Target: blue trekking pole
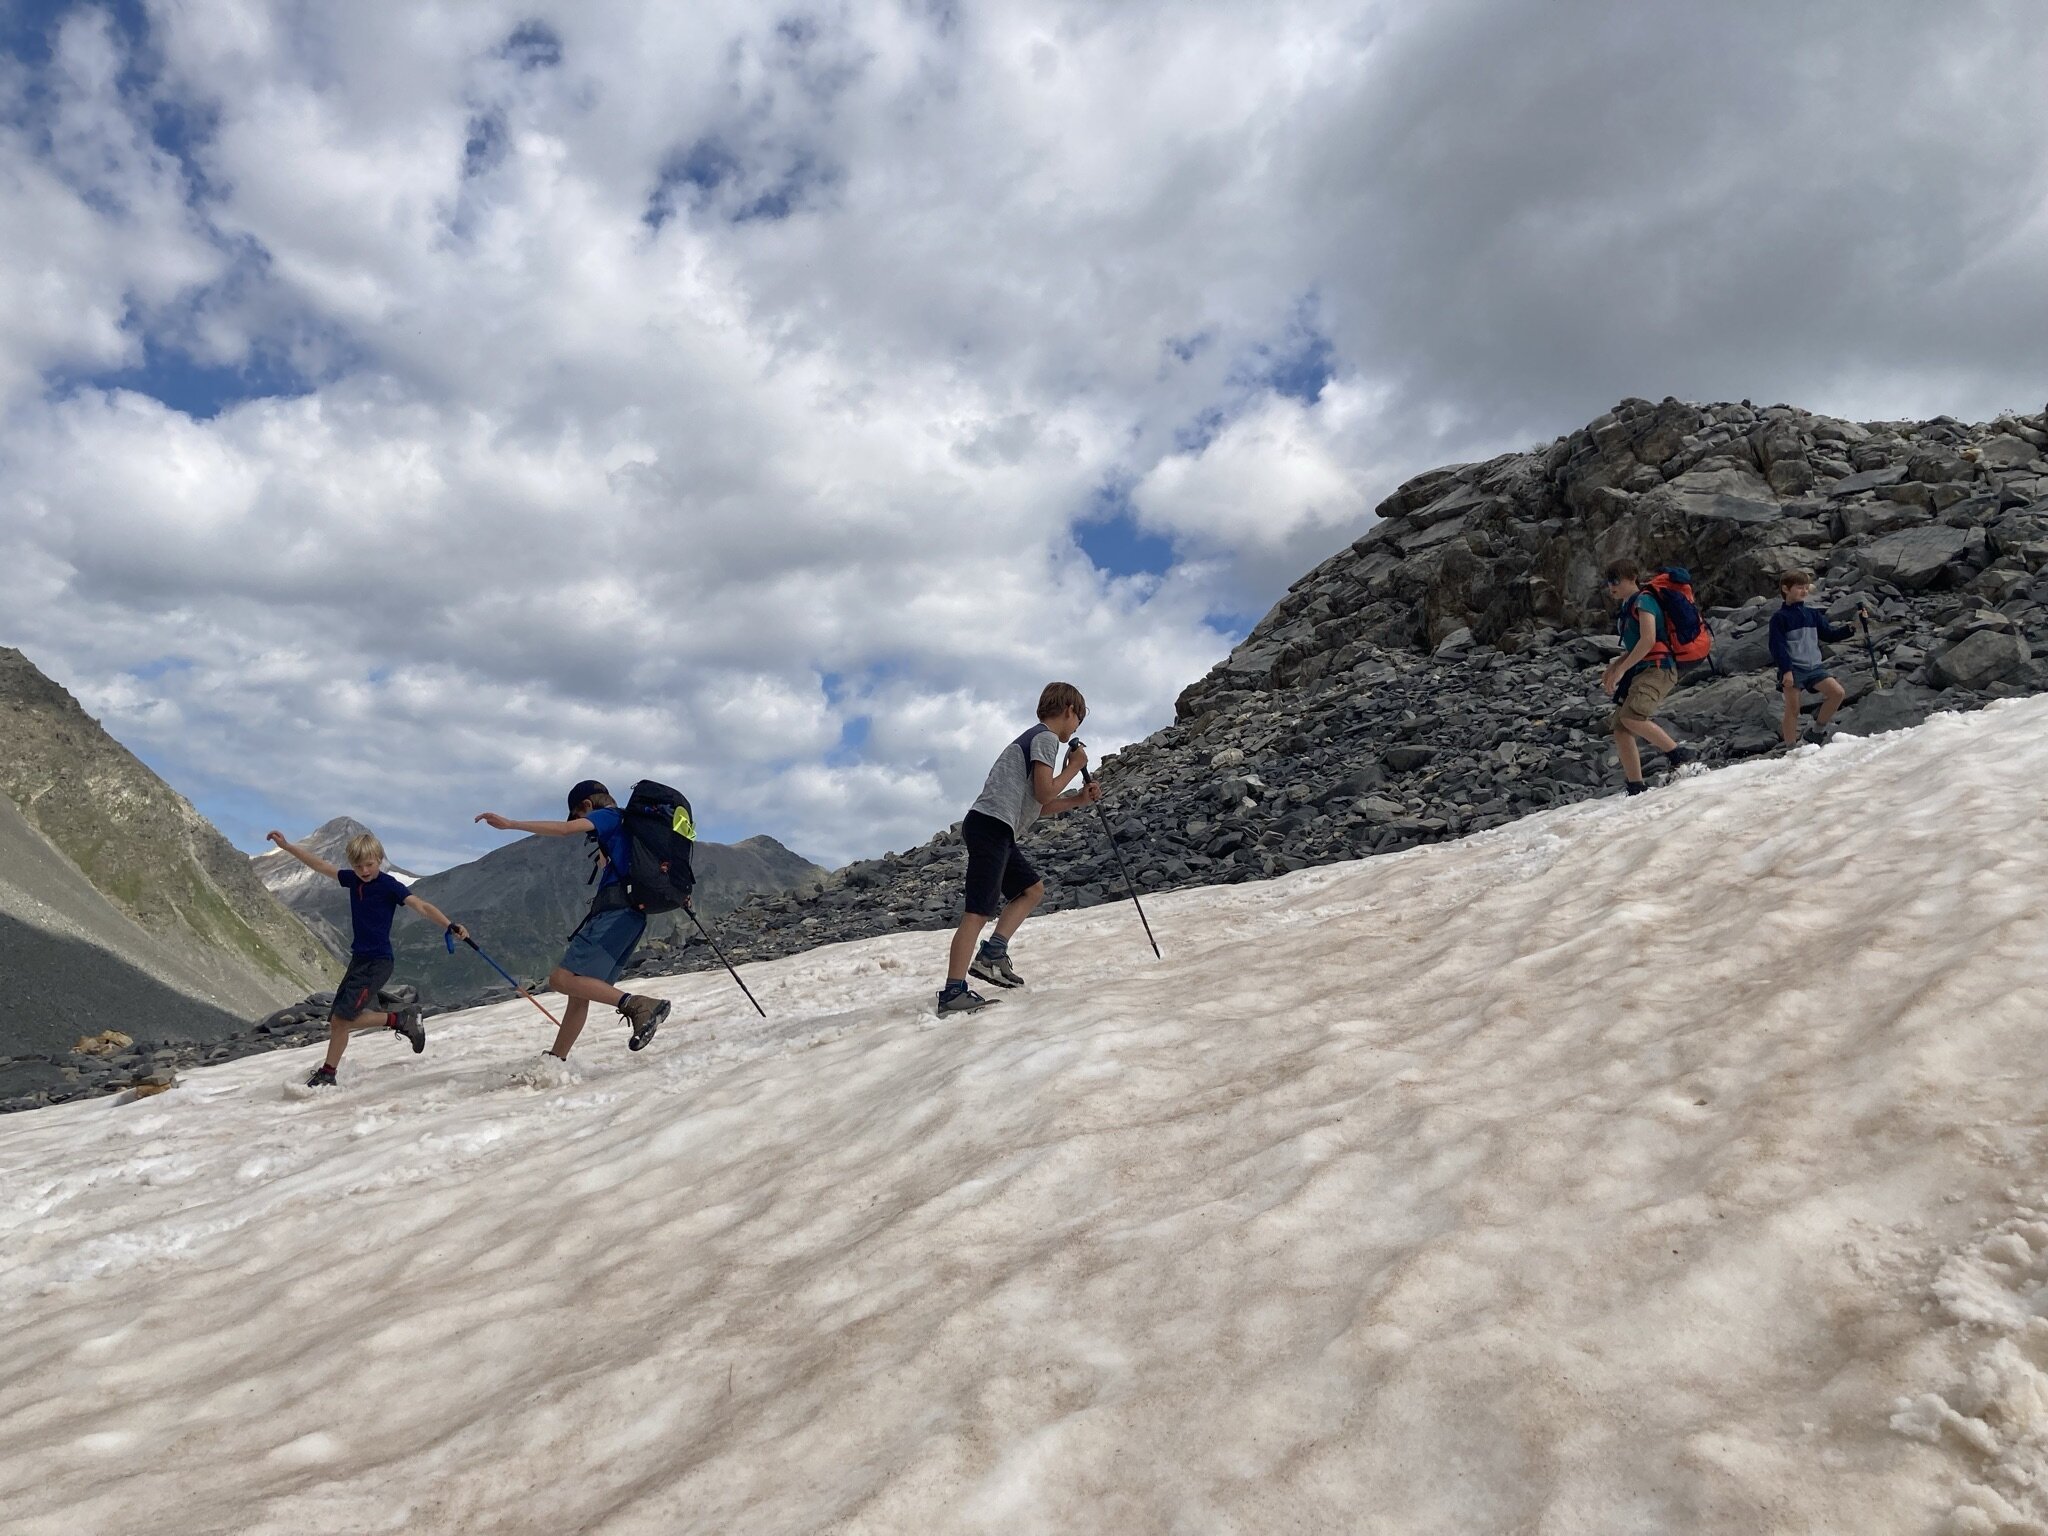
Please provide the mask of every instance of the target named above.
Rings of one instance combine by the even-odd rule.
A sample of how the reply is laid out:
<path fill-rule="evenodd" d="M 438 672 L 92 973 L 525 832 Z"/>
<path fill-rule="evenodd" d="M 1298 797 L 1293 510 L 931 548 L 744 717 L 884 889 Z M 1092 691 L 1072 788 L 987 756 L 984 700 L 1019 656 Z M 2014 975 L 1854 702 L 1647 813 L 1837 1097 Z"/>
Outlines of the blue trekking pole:
<path fill-rule="evenodd" d="M 1115 836 L 1098 799 L 1095 805 L 1106 836 L 1112 848 L 1118 866 L 1156 958 L 1163 959 L 1144 912 Z M 1093 782 L 1085 762 L 1081 769 L 1084 788 Z M 1069 742 L 1069 749 L 1086 746 L 1077 738 Z"/>
<path fill-rule="evenodd" d="M 472 937 L 464 937 L 463 942 L 481 958 L 523 997 L 544 1014 L 558 1029 L 562 1027 L 560 1020 L 548 1010 L 522 985 L 479 946 Z M 444 941 L 448 954 L 454 954 L 456 940 L 452 925 L 444 934 Z"/>

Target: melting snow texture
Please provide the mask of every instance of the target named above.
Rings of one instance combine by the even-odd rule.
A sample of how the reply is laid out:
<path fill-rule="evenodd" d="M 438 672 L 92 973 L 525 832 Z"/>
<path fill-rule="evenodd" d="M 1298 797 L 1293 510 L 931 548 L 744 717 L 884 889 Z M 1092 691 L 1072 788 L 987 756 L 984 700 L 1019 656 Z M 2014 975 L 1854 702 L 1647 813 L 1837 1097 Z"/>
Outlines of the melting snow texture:
<path fill-rule="evenodd" d="M 432 1021 L 428 1055 L 360 1037 L 332 1098 L 288 1100 L 316 1051 L 245 1058 L 137 1104 L 85 1103 L 0 1119 L 0 1521 L 11 1533 L 700 1532 L 2048 1532 L 2047 839 L 2036 807 L 2048 773 L 2048 700 L 2032 700 L 1541 816 L 1456 844 L 1153 903 L 1167 962 L 1153 962 L 1127 905 L 1033 920 L 1014 949 L 1032 989 L 965 1023 L 930 1016 L 943 935 L 871 939 L 752 969 L 765 1025 L 719 972 L 652 983 L 677 1009 L 643 1057 L 601 1009 L 569 1070 L 532 1070 L 550 1027 L 521 1001 Z"/>

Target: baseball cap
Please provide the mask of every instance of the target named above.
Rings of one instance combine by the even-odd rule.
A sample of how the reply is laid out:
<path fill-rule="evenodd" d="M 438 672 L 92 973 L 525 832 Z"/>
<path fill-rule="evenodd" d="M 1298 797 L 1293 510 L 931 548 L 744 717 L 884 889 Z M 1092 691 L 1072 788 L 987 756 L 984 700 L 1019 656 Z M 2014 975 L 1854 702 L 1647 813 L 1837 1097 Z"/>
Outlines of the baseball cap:
<path fill-rule="evenodd" d="M 568 793 L 568 811 L 571 818 L 575 817 L 579 805 L 588 800 L 600 795 L 609 796 L 609 789 L 602 783 L 595 780 L 585 780 L 577 783 Z"/>

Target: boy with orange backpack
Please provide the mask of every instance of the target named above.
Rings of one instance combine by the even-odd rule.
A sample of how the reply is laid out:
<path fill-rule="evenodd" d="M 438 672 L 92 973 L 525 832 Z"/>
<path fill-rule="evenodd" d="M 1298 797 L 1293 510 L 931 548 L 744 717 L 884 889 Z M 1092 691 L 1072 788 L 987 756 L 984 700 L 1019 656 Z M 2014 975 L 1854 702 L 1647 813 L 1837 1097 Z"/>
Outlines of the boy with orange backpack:
<path fill-rule="evenodd" d="M 1604 573 L 1605 590 L 1618 603 L 1617 628 L 1624 652 L 1603 671 L 1602 686 L 1617 706 L 1608 721 L 1624 776 L 1626 794 L 1633 796 L 1645 792 L 1638 739 L 1663 752 L 1674 771 L 1682 771 L 1695 756 L 1655 723 L 1654 716 L 1678 683 L 1678 654 L 1683 643 L 1676 638 L 1676 625 L 1664 604 L 1669 598 L 1669 583 L 1663 596 L 1640 585 L 1640 569 L 1630 560 L 1611 561 Z M 1706 629 L 1690 599 L 1688 578 L 1686 602 L 1702 635 Z M 1673 571 L 1658 572 L 1668 578 Z"/>

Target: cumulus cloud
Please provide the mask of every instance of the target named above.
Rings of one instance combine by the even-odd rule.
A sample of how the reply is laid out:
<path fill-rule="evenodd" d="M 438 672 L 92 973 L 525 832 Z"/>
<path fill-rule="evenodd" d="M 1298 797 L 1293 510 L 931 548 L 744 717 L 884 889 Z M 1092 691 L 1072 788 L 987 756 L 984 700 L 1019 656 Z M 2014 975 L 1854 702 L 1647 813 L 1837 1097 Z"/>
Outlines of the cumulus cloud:
<path fill-rule="evenodd" d="M 276 0 L 156 0 L 134 14 L 74 3 L 0 67 L 0 278 L 36 299 L 0 313 L 0 549 L 15 590 L 5 630 L 180 782 L 251 789 L 301 824 L 345 810 L 378 824 L 414 868 L 474 852 L 468 811 L 549 806 L 573 777 L 677 776 L 720 836 L 766 830 L 833 861 L 906 844 L 954 818 L 1049 676 L 1083 685 L 1098 747 L 1142 734 L 1288 580 L 1364 529 L 1377 499 L 1408 473 L 1569 429 L 1626 393 L 1774 397 L 1872 415 L 2037 405 L 2044 241 L 2039 37 L 2008 9 L 1933 15 L 1911 5 L 1696 15 L 1661 8 L 1179 3 L 962 7 L 881 0 L 779 12 L 740 2 L 385 0 L 313 9 Z M 1173 550 L 1164 570 L 1098 569 L 1081 546 L 1107 504 Z"/>

